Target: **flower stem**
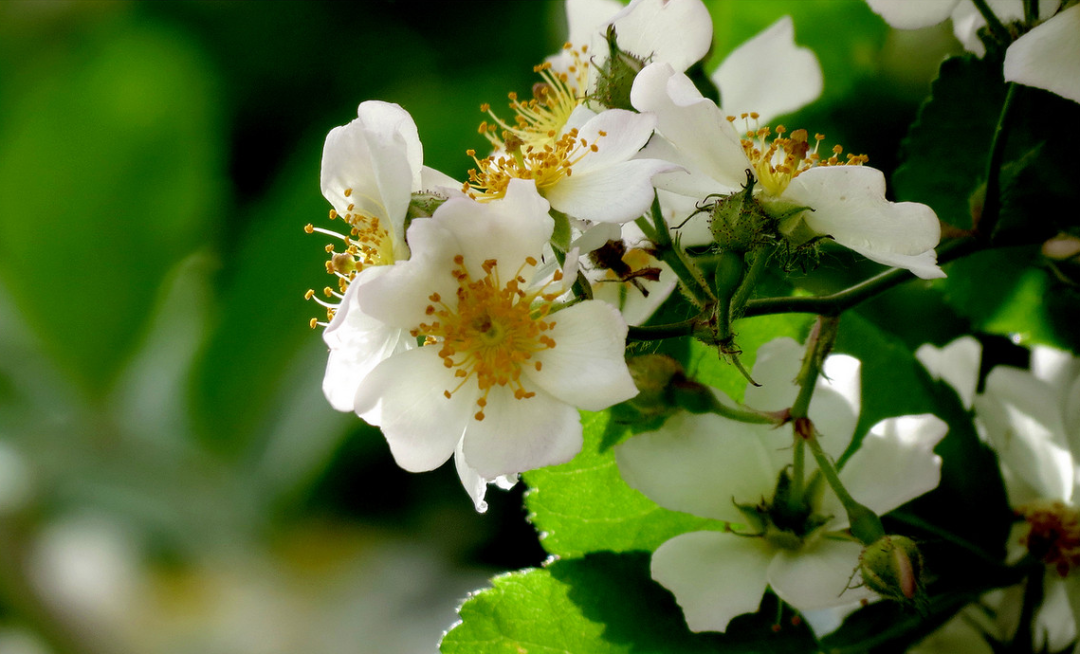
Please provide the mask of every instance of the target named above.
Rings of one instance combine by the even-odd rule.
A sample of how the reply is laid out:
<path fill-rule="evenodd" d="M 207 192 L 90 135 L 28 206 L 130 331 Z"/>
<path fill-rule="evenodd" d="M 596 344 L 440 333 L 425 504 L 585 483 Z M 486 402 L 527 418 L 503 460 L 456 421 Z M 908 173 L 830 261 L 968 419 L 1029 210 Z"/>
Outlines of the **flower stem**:
<path fill-rule="evenodd" d="M 992 139 L 990 155 L 988 159 L 985 175 L 986 181 L 984 207 L 974 227 L 977 237 L 984 242 L 991 241 L 1001 213 L 1000 171 L 1011 125 L 1010 117 L 1018 87 L 1017 83 L 1009 83 L 1006 95 Z"/>
<path fill-rule="evenodd" d="M 700 316 L 679 322 L 662 325 L 638 326 L 630 326 L 628 330 L 627 341 L 651 341 L 688 336 L 692 335 Z"/>
<path fill-rule="evenodd" d="M 681 251 L 672 240 L 661 210 L 658 197 L 654 195 L 654 199 L 650 212 L 652 223 L 639 218 L 636 223 L 643 231 L 647 237 L 655 243 L 658 251 L 659 258 L 671 267 L 694 303 L 700 308 L 709 305 L 716 300 L 713 296 L 700 272 L 687 261 Z"/>
<path fill-rule="evenodd" d="M 802 505 L 805 485 L 805 435 L 800 434 L 801 425 L 809 424 L 808 412 L 809 406 L 823 362 L 835 339 L 836 325 L 839 319 L 819 317 L 812 330 L 806 345 L 806 350 L 800 371 L 796 379 L 799 386 L 799 393 L 788 414 L 795 426 L 794 433 L 792 478 L 789 499 L 791 508 L 795 510 Z"/>
<path fill-rule="evenodd" d="M 803 434 L 808 447 L 813 455 L 825 479 L 843 505 L 848 516 L 852 534 L 865 545 L 871 545 L 886 535 L 884 528 L 879 517 L 870 509 L 859 503 L 849 494 L 839 478 L 837 470 L 821 446 L 817 438 L 816 430 L 811 426 L 807 433 Z"/>
<path fill-rule="evenodd" d="M 1033 23 L 1039 19 L 1038 0 L 1024 0 L 1024 9 L 1025 23 L 1030 27 Z"/>
<path fill-rule="evenodd" d="M 1003 45 L 1007 44 L 1012 40 L 1007 29 L 994 13 L 985 0 L 972 0 L 973 3 L 983 17 L 987 21 L 987 25 L 992 35 Z"/>
<path fill-rule="evenodd" d="M 915 278 L 908 270 L 899 268 L 893 268 L 839 292 L 828 295 L 812 297 L 788 297 L 766 298 L 747 301 L 744 316 L 748 317 L 781 313 L 811 313 L 823 316 L 835 316 L 902 283 L 909 281 Z M 952 241 L 941 248 L 939 252 L 938 263 L 943 264 L 986 248 L 988 244 L 969 237 Z"/>

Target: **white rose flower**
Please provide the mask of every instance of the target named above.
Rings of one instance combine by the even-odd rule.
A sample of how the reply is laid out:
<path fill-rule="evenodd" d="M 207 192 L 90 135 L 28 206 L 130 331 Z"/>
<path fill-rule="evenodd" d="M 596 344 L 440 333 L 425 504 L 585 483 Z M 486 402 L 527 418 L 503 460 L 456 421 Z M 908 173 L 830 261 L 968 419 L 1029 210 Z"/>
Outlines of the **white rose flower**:
<path fill-rule="evenodd" d="M 712 414 L 680 414 L 668 420 L 660 430 L 636 436 L 616 447 L 616 459 L 625 481 L 664 507 L 733 524 L 733 532 L 707 531 L 682 534 L 666 542 L 652 555 L 652 577 L 674 593 L 692 631 L 725 631 L 733 616 L 755 611 L 767 586 L 786 602 L 802 612 L 857 605 L 858 601 L 876 596 L 860 584 L 857 568 L 863 545 L 837 533 L 849 526 L 844 508 L 829 488 L 806 499 L 808 512 L 785 525 L 775 521 L 774 501 L 780 475 L 792 465 L 791 430 L 731 421 Z M 932 451 L 948 427 L 932 414 L 888 419 L 874 426 L 840 472 L 841 481 L 856 500 L 881 515 L 938 486 L 941 460 Z M 822 435 L 821 444 L 831 458 L 838 458 L 849 446 L 860 411 L 859 361 L 843 354 L 827 358 L 808 413 Z M 760 348 L 753 375 L 763 386 L 746 390 L 746 404 L 760 410 L 781 410 L 791 406 L 799 390 L 791 383 L 799 371 L 804 349 L 791 339 L 777 339 Z M 760 530 L 745 525 L 751 520 L 739 507 L 763 507 L 770 517 Z"/>
<path fill-rule="evenodd" d="M 911 202 L 895 203 L 885 200 L 885 177 L 879 170 L 861 165 L 866 157 L 850 155 L 844 160 L 838 145 L 829 158 L 819 157 L 805 129 L 788 132 L 779 125 L 771 142 L 769 127 L 748 130 L 744 138 L 734 129 L 734 118 L 725 117 L 717 105 L 700 94 L 688 77 L 661 63 L 644 68 L 636 78 L 631 96 L 635 107 L 658 117 L 658 134 L 642 154 L 677 163 L 684 170 L 658 175 L 653 182 L 658 188 L 696 199 L 736 192 L 746 181 L 747 170 L 755 177 L 758 200 L 780 212 L 801 207 L 810 207 L 787 218 L 779 229 L 786 234 L 810 234 L 826 236 L 876 262 L 907 269 L 921 278 L 943 277 L 934 249 L 940 240 L 940 224 L 929 206 Z M 815 141 L 825 138 L 816 134 Z"/>
<path fill-rule="evenodd" d="M 485 483 L 530 469 L 569 461 L 582 448 L 582 431 L 578 409 L 598 411 L 637 395 L 623 356 L 627 327 L 615 308 L 601 302 L 587 301 L 559 310 L 555 301 L 565 290 L 560 271 L 540 285 L 532 285 L 539 255 L 554 229 L 548 205 L 529 180 L 510 180 L 504 198 L 483 204 L 462 197 L 445 202 L 430 219 L 413 222 L 407 235 L 414 254 L 360 287 L 357 300 L 366 315 L 386 325 L 407 331 L 410 338 L 426 340 L 424 346 L 396 353 L 377 365 L 360 383 L 353 404 L 358 415 L 375 415 L 398 464 L 409 471 L 432 470 L 457 452 L 459 474 L 480 509 Z"/>

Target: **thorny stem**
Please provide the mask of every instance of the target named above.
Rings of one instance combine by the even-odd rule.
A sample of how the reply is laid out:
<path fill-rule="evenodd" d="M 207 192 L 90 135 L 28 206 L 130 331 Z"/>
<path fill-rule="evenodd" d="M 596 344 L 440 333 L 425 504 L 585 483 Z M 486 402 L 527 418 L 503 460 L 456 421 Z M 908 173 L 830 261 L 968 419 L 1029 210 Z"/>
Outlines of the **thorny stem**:
<path fill-rule="evenodd" d="M 680 248 L 675 247 L 673 243 L 661 210 L 658 197 L 654 195 L 654 199 L 650 212 L 652 223 L 642 219 L 638 219 L 637 223 L 643 230 L 646 236 L 655 243 L 658 251 L 659 258 L 670 266 L 680 280 L 693 301 L 699 308 L 707 306 L 713 303 L 715 299 L 704 281 L 702 276 L 685 258 Z"/>
<path fill-rule="evenodd" d="M 744 317 L 748 317 L 781 313 L 810 313 L 826 316 L 837 316 L 845 311 L 894 287 L 915 278 L 908 270 L 899 268 L 893 268 L 853 286 L 833 294 L 814 297 L 782 297 L 751 300 L 747 302 Z M 963 238 L 951 242 L 940 249 L 938 260 L 940 265 L 986 248 L 986 244 L 970 238 Z"/>
<path fill-rule="evenodd" d="M 691 336 L 701 316 L 678 322 L 662 325 L 640 326 L 630 326 L 628 330 L 627 341 L 654 341 L 687 336 Z"/>
<path fill-rule="evenodd" d="M 792 509 L 801 506 L 805 483 L 805 437 L 800 433 L 800 425 L 809 422 L 808 413 L 809 406 L 823 362 L 835 338 L 838 319 L 819 317 L 808 338 L 801 369 L 796 379 L 799 389 L 798 396 L 789 411 L 789 417 L 795 424 L 794 434 L 792 479 L 789 498 Z"/>

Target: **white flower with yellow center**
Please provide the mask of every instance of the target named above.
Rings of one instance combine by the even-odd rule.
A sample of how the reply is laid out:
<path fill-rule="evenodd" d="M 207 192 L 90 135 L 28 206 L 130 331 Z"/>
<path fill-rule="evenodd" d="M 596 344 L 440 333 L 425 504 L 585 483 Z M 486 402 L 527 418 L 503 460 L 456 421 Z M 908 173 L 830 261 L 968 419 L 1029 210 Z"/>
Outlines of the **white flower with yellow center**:
<path fill-rule="evenodd" d="M 1074 5 L 1060 11 L 1060 0 L 1040 0 L 1037 4 L 1037 18 L 1043 21 L 1007 47 L 1004 65 L 1004 80 L 1043 89 L 1080 103 L 1080 6 Z M 967 50 L 981 57 L 985 54 L 985 47 L 976 33 L 987 23 L 970 0 L 867 0 L 869 6 L 893 27 L 900 29 L 917 29 L 937 24 L 951 17 L 956 35 Z M 988 0 L 988 6 L 1003 23 L 1024 19 L 1024 3 L 1020 0 Z"/>
<path fill-rule="evenodd" d="M 582 432 L 578 409 L 597 411 L 637 394 L 623 357 L 627 327 L 616 310 L 603 302 L 585 301 L 560 310 L 556 301 L 566 285 L 559 270 L 544 283 L 533 284 L 538 259 L 554 228 L 547 201 L 538 195 L 531 180 L 510 180 L 503 198 L 481 204 L 465 198 L 447 200 L 430 219 L 412 222 L 408 236 L 414 255 L 358 289 L 358 303 L 367 316 L 423 340 L 424 346 L 391 355 L 360 382 L 353 407 L 359 415 L 375 415 L 399 466 L 411 471 L 433 470 L 456 452 L 462 479 L 480 509 L 485 482 L 534 468 L 565 462 L 581 450 Z"/>
<path fill-rule="evenodd" d="M 404 224 L 412 194 L 425 188 L 454 187 L 456 182 L 423 166 L 423 149 L 412 117 L 398 105 L 379 101 L 367 101 L 359 105 L 357 118 L 348 124 L 332 129 L 326 138 L 320 175 L 322 192 L 332 206 L 330 219 L 344 222 L 344 233 L 308 225 L 306 231 L 330 235 L 344 244 L 343 251 L 335 251 L 334 245 L 328 245 L 327 271 L 336 277 L 337 290 L 328 286 L 323 290 L 326 300 L 316 298 L 313 290 L 306 295 L 326 307 L 328 324 L 312 319 L 312 326 L 326 325 L 323 335 L 330 352 L 323 388 L 328 401 L 338 411 L 351 411 L 357 384 L 377 363 L 391 354 L 412 346 L 406 334 L 369 318 L 356 305 L 356 287 L 385 272 L 385 267 L 410 255 L 405 241 Z"/>
<path fill-rule="evenodd" d="M 830 488 L 823 488 L 815 470 L 809 470 L 808 488 L 815 487 L 798 511 L 783 508 L 777 500 L 778 479 L 792 468 L 792 430 L 737 422 L 715 415 L 682 413 L 670 418 L 659 430 L 634 436 L 616 447 L 616 461 L 626 482 L 665 508 L 727 522 L 731 530 L 682 533 L 661 545 L 652 556 L 651 576 L 674 594 L 692 631 L 725 631 L 732 617 L 757 610 L 767 585 L 785 602 L 802 612 L 854 605 L 876 595 L 860 583 L 858 568 L 862 545 L 843 532 L 849 525 L 844 508 Z M 943 421 L 929 414 L 886 419 L 873 427 L 839 472 L 840 479 L 855 500 L 881 515 L 935 488 L 939 484 L 941 460 L 932 451 L 948 429 Z M 822 435 L 821 444 L 831 458 L 839 459 L 851 442 L 860 409 L 860 361 L 845 355 L 831 355 L 825 362 L 808 413 Z M 777 339 L 760 347 L 752 375 L 763 386 L 746 388 L 746 404 L 762 411 L 777 411 L 791 407 L 799 390 L 792 382 L 798 375 L 805 350 L 792 339 Z M 762 525 L 750 525 L 745 508 L 764 509 Z"/>
<path fill-rule="evenodd" d="M 787 131 L 778 125 L 771 141 L 772 130 L 749 123 L 741 135 L 734 125 L 736 120 L 755 121 L 760 118 L 752 113 L 735 119 L 724 115 L 716 104 L 701 95 L 687 76 L 662 63 L 645 67 L 635 80 L 632 96 L 635 108 L 657 115 L 659 135 L 642 154 L 671 160 L 684 170 L 656 176 L 656 187 L 699 200 L 713 194 L 729 194 L 740 190 L 749 170 L 758 181 L 757 196 L 767 210 L 789 215 L 779 230 L 805 241 L 807 236 L 824 236 L 881 264 L 905 268 L 922 278 L 943 277 L 934 250 L 941 236 L 937 217 L 928 206 L 916 203 L 895 203 L 885 200 L 885 180 L 882 172 L 864 165 L 865 157 L 852 155 L 842 158 L 839 146 L 828 158 L 817 155 L 818 135 L 812 148 L 806 130 Z M 809 208 L 791 215 L 790 211 L 799 207 Z"/>
<path fill-rule="evenodd" d="M 480 128 L 496 148 L 492 154 L 480 159 L 473 150 L 467 151 L 476 164 L 462 190 L 476 201 L 485 202 L 504 197 L 510 179 L 532 180 L 538 192 L 550 202 L 552 208 L 573 217 L 594 222 L 624 223 L 637 218 L 647 210 L 653 198 L 652 177 L 658 173 L 673 170 L 675 166 L 665 161 L 635 157 L 651 136 L 656 123 L 655 116 L 617 109 L 596 113 L 582 105 L 576 106 L 557 130 L 558 119 L 547 112 L 531 112 L 511 95 L 511 105 L 518 117 L 513 126 L 501 122 L 485 123 Z M 554 98 L 555 86 L 538 86 L 539 97 L 547 98 L 561 111 L 565 102 Z"/>

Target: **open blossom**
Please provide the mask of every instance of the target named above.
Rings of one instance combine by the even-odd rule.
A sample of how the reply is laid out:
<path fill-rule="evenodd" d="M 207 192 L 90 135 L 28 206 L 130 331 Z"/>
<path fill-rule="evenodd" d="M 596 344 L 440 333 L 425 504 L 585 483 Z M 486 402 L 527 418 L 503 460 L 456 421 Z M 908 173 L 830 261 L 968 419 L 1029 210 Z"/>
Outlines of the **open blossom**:
<path fill-rule="evenodd" d="M 554 225 L 547 202 L 537 194 L 532 181 L 510 180 L 505 197 L 483 204 L 463 197 L 447 201 L 428 219 L 413 222 L 407 235 L 414 255 L 359 288 L 357 301 L 367 316 L 424 341 L 423 346 L 393 354 L 375 367 L 357 386 L 354 409 L 360 415 L 374 415 L 399 466 L 411 471 L 431 470 L 456 453 L 459 472 L 479 509 L 486 483 L 533 468 L 566 462 L 582 448 L 582 431 L 578 409 L 600 410 L 637 394 L 623 357 L 627 327 L 613 306 L 591 300 L 560 309 L 556 301 L 565 292 L 561 271 L 533 285 L 539 254 L 550 238 Z"/>
<path fill-rule="evenodd" d="M 1039 0 L 1037 17 L 1044 21 L 1009 45 L 1006 51 L 1004 70 L 1004 80 L 1050 91 L 1073 101 L 1080 102 L 1080 10 L 1076 4 L 1059 12 L 1060 0 Z M 986 25 L 986 21 L 969 0 L 867 0 L 868 4 L 892 26 L 901 29 L 915 29 L 931 26 L 951 17 L 957 38 L 964 44 L 965 48 L 981 57 L 986 52 L 977 31 Z M 1003 23 L 1025 19 L 1023 0 L 989 0 L 988 6 Z"/>
<path fill-rule="evenodd" d="M 1037 346 L 1032 350 L 1030 370 L 998 365 L 987 375 L 983 392 L 973 397 L 977 427 L 997 454 L 1010 505 L 1022 521 L 1009 539 L 1013 555 L 1027 553 L 1046 564 L 1043 601 L 1034 614 L 1032 629 L 1034 651 L 1064 651 L 1077 634 L 1075 608 L 1080 606 L 1080 476 L 1077 466 L 1080 451 L 1080 359 L 1049 347 Z M 964 399 L 974 392 L 980 366 L 981 345 L 968 335 L 940 348 L 924 344 L 917 355 L 933 376 L 945 379 Z M 995 637 L 1010 640 L 1018 627 L 1019 612 L 1004 610 L 998 620 L 982 628 Z M 987 599 L 992 605 L 1019 605 L 1023 588 L 1017 587 L 1004 590 L 1005 596 Z M 960 632 L 963 627 L 952 626 L 952 632 Z"/>
<path fill-rule="evenodd" d="M 652 577 L 674 593 L 692 631 L 724 631 L 734 616 L 756 610 L 767 585 L 784 601 L 802 612 L 848 605 L 874 596 L 855 573 L 863 546 L 835 533 L 849 526 L 844 509 L 830 488 L 807 499 L 805 515 L 777 522 L 774 502 L 779 480 L 792 466 L 791 430 L 732 421 L 712 414 L 683 414 L 670 418 L 661 429 L 633 437 L 615 449 L 623 479 L 663 507 L 731 523 L 731 532 L 709 531 L 681 534 L 663 544 L 652 557 Z M 856 500 L 881 515 L 938 486 L 941 460 L 931 450 L 945 434 L 946 425 L 932 414 L 888 419 L 874 426 L 840 472 L 841 481 Z M 847 355 L 831 355 L 826 361 L 809 410 L 827 454 L 837 459 L 850 444 L 860 409 L 859 362 Z M 792 383 L 799 370 L 803 349 L 791 339 L 777 339 L 760 348 L 752 376 L 764 385 L 746 390 L 746 404 L 762 410 L 780 410 L 791 406 L 799 390 Z M 762 511 L 762 525 L 748 527 L 747 506 Z"/>
<path fill-rule="evenodd" d="M 984 392 L 975 398 L 976 417 L 991 446 L 997 452 L 1011 506 L 1023 522 L 1017 534 L 1019 546 L 1046 565 L 1045 599 L 1036 616 L 1034 633 L 1036 650 L 1062 651 L 1077 635 L 1077 612 L 1080 608 L 1080 472 L 1077 467 L 1080 457 L 1080 359 L 1051 348 L 1036 346 L 1032 352 L 1030 371 L 999 365 L 987 375 Z"/>
<path fill-rule="evenodd" d="M 423 150 L 412 117 L 398 105 L 379 101 L 367 101 L 359 105 L 357 118 L 348 124 L 330 130 L 324 146 L 320 182 L 323 194 L 332 206 L 330 218 L 344 222 L 343 234 L 309 225 L 306 230 L 330 235 L 344 242 L 343 252 L 328 246 L 327 271 L 337 277 L 338 292 L 328 286 L 324 291 L 328 299 L 338 298 L 342 301 L 337 306 L 318 300 L 327 306 L 329 322 L 323 334 L 330 352 L 323 388 L 328 400 L 336 410 L 351 411 L 357 383 L 382 359 L 411 345 L 403 332 L 367 318 L 356 305 L 356 287 L 380 274 L 379 268 L 410 256 L 404 233 L 404 223 L 413 192 L 421 190 L 426 178 L 433 181 L 437 173 L 424 171 Z"/>
<path fill-rule="evenodd" d="M 767 211 L 786 217 L 779 225 L 780 232 L 800 243 L 822 235 L 881 264 L 906 268 L 921 278 L 943 277 L 934 249 L 940 238 L 940 225 L 932 209 L 920 203 L 895 203 L 885 200 L 885 177 L 880 171 L 863 165 L 865 156 L 842 155 L 842 147 L 834 146 L 829 157 L 816 153 L 823 136 L 810 137 L 807 131 L 752 126 L 753 114 L 743 117 L 748 129 L 740 135 L 734 124 L 741 119 L 723 115 L 719 107 L 699 93 L 689 78 L 664 64 L 653 64 L 640 71 L 631 94 L 635 108 L 657 114 L 661 139 L 655 139 L 646 150 L 646 155 L 664 158 L 680 165 L 684 170 L 655 178 L 656 187 L 699 200 L 711 194 L 731 194 L 746 182 L 747 170 L 756 180 L 755 194 Z"/>

